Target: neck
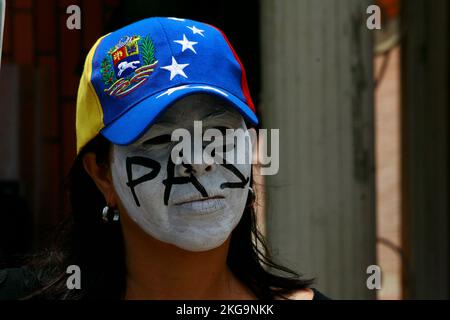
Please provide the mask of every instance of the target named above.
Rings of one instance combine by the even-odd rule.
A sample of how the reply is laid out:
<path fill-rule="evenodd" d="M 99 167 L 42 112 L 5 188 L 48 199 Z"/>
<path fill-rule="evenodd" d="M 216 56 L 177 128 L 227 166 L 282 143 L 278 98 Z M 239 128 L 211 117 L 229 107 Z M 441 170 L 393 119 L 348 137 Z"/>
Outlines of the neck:
<path fill-rule="evenodd" d="M 229 246 L 230 238 L 219 247 L 205 252 L 192 252 L 181 249 L 173 245 L 159 241 L 148 235 L 125 215 L 121 215 L 125 244 L 126 266 L 127 270 L 125 299 L 161 299 L 176 300 L 181 299 L 185 300 L 232 299 L 249 299 L 254 298 L 253 294 L 234 276 L 228 267 L 226 261 Z"/>

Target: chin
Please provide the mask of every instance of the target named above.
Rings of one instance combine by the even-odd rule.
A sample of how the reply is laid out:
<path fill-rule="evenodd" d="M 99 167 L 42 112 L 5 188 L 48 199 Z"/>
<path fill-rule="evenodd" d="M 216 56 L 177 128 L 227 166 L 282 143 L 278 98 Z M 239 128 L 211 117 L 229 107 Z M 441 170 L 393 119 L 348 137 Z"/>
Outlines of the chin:
<path fill-rule="evenodd" d="M 202 242 L 194 241 L 193 242 L 191 238 L 190 240 L 183 239 L 180 241 L 176 241 L 172 244 L 183 250 L 193 252 L 204 252 L 212 250 L 217 248 L 224 244 L 228 237 L 227 238 L 219 240 L 216 239 L 212 240 L 213 239 Z"/>

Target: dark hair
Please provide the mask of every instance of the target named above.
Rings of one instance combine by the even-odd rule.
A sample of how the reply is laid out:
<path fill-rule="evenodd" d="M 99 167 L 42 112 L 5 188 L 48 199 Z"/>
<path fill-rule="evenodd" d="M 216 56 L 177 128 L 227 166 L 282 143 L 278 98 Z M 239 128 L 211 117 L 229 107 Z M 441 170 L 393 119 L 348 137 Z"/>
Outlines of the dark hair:
<path fill-rule="evenodd" d="M 53 248 L 33 258 L 29 266 L 36 275 L 41 287 L 27 298 L 58 299 L 122 299 L 125 289 L 125 259 L 123 239 L 120 223 L 103 223 L 101 213 L 106 201 L 83 167 L 82 159 L 85 154 L 91 152 L 95 153 L 97 165 L 109 165 L 110 142 L 99 134 L 83 148 L 77 157 L 69 174 L 67 184 L 71 213 L 58 228 Z M 227 264 L 236 277 L 251 289 L 259 299 L 272 299 L 282 297 L 296 290 L 306 288 L 312 284 L 312 280 L 301 280 L 299 274 L 274 262 L 271 258 L 263 236 L 257 228 L 254 204 L 246 207 L 240 222 L 233 231 L 227 259 Z M 68 290 L 66 284 L 68 275 L 65 269 L 70 265 L 78 265 L 82 271 L 82 290 Z M 284 275 L 276 275 L 268 271 L 269 267 Z"/>

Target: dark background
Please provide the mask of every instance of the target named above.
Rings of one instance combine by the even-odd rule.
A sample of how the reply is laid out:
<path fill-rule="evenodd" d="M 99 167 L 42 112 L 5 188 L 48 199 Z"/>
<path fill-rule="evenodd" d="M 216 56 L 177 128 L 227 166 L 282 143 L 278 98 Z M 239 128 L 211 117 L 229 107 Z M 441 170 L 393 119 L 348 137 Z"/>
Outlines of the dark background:
<path fill-rule="evenodd" d="M 70 0 L 22 1 L 7 1 L 2 65 L 15 64 L 19 69 L 21 106 L 20 119 L 19 163 L 20 181 L 0 181 L 0 198 L 4 209 L 0 213 L 0 259 L 8 265 L 21 263 L 14 258 L 21 254 L 45 247 L 52 228 L 66 213 L 63 183 L 75 156 L 75 111 L 78 82 L 81 75 L 85 58 L 90 48 L 100 36 L 141 19 L 154 16 L 170 16 L 197 20 L 214 25 L 225 32 L 246 67 L 250 89 L 257 105 L 260 87 L 259 6 L 258 0 L 234 1 L 225 0 L 205 1 L 168 0 L 162 1 L 129 0 L 125 1 L 115 0 L 78 1 Z M 67 15 L 66 8 L 71 5 L 78 5 L 81 10 L 81 30 L 69 30 L 66 26 Z M 36 105 L 41 105 L 44 111 L 36 115 Z"/>

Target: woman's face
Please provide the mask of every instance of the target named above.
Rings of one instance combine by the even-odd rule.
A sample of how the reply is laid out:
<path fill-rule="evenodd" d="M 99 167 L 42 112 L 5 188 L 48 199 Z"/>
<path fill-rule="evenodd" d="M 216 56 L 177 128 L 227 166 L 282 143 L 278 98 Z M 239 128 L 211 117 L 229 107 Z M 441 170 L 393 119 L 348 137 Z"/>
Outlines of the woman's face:
<path fill-rule="evenodd" d="M 202 131 L 215 128 L 225 133 L 225 129 L 241 129 L 247 132 L 247 128 L 241 115 L 223 102 L 211 96 L 203 95 L 193 95 L 180 100 L 167 110 L 149 130 L 133 144 L 126 146 L 114 145 L 113 150 L 111 167 L 114 186 L 117 194 L 128 215 L 147 233 L 158 240 L 175 245 L 188 251 L 204 251 L 218 247 L 226 240 L 241 218 L 246 203 L 251 172 L 251 160 L 243 164 L 219 164 L 215 162 L 210 165 L 204 164 L 191 164 L 193 159 L 187 159 L 184 154 L 180 156 L 178 163 L 171 156 L 171 151 L 179 142 L 171 140 L 171 135 L 174 130 L 182 128 L 188 130 L 194 138 L 194 121 L 202 121 Z M 245 150 L 248 155 L 245 159 L 251 159 L 251 146 L 247 144 Z M 203 152 L 204 144 L 202 148 L 191 148 L 193 158 L 195 152 Z M 231 152 L 238 152 L 237 147 Z M 232 146 L 228 145 L 228 152 Z"/>

